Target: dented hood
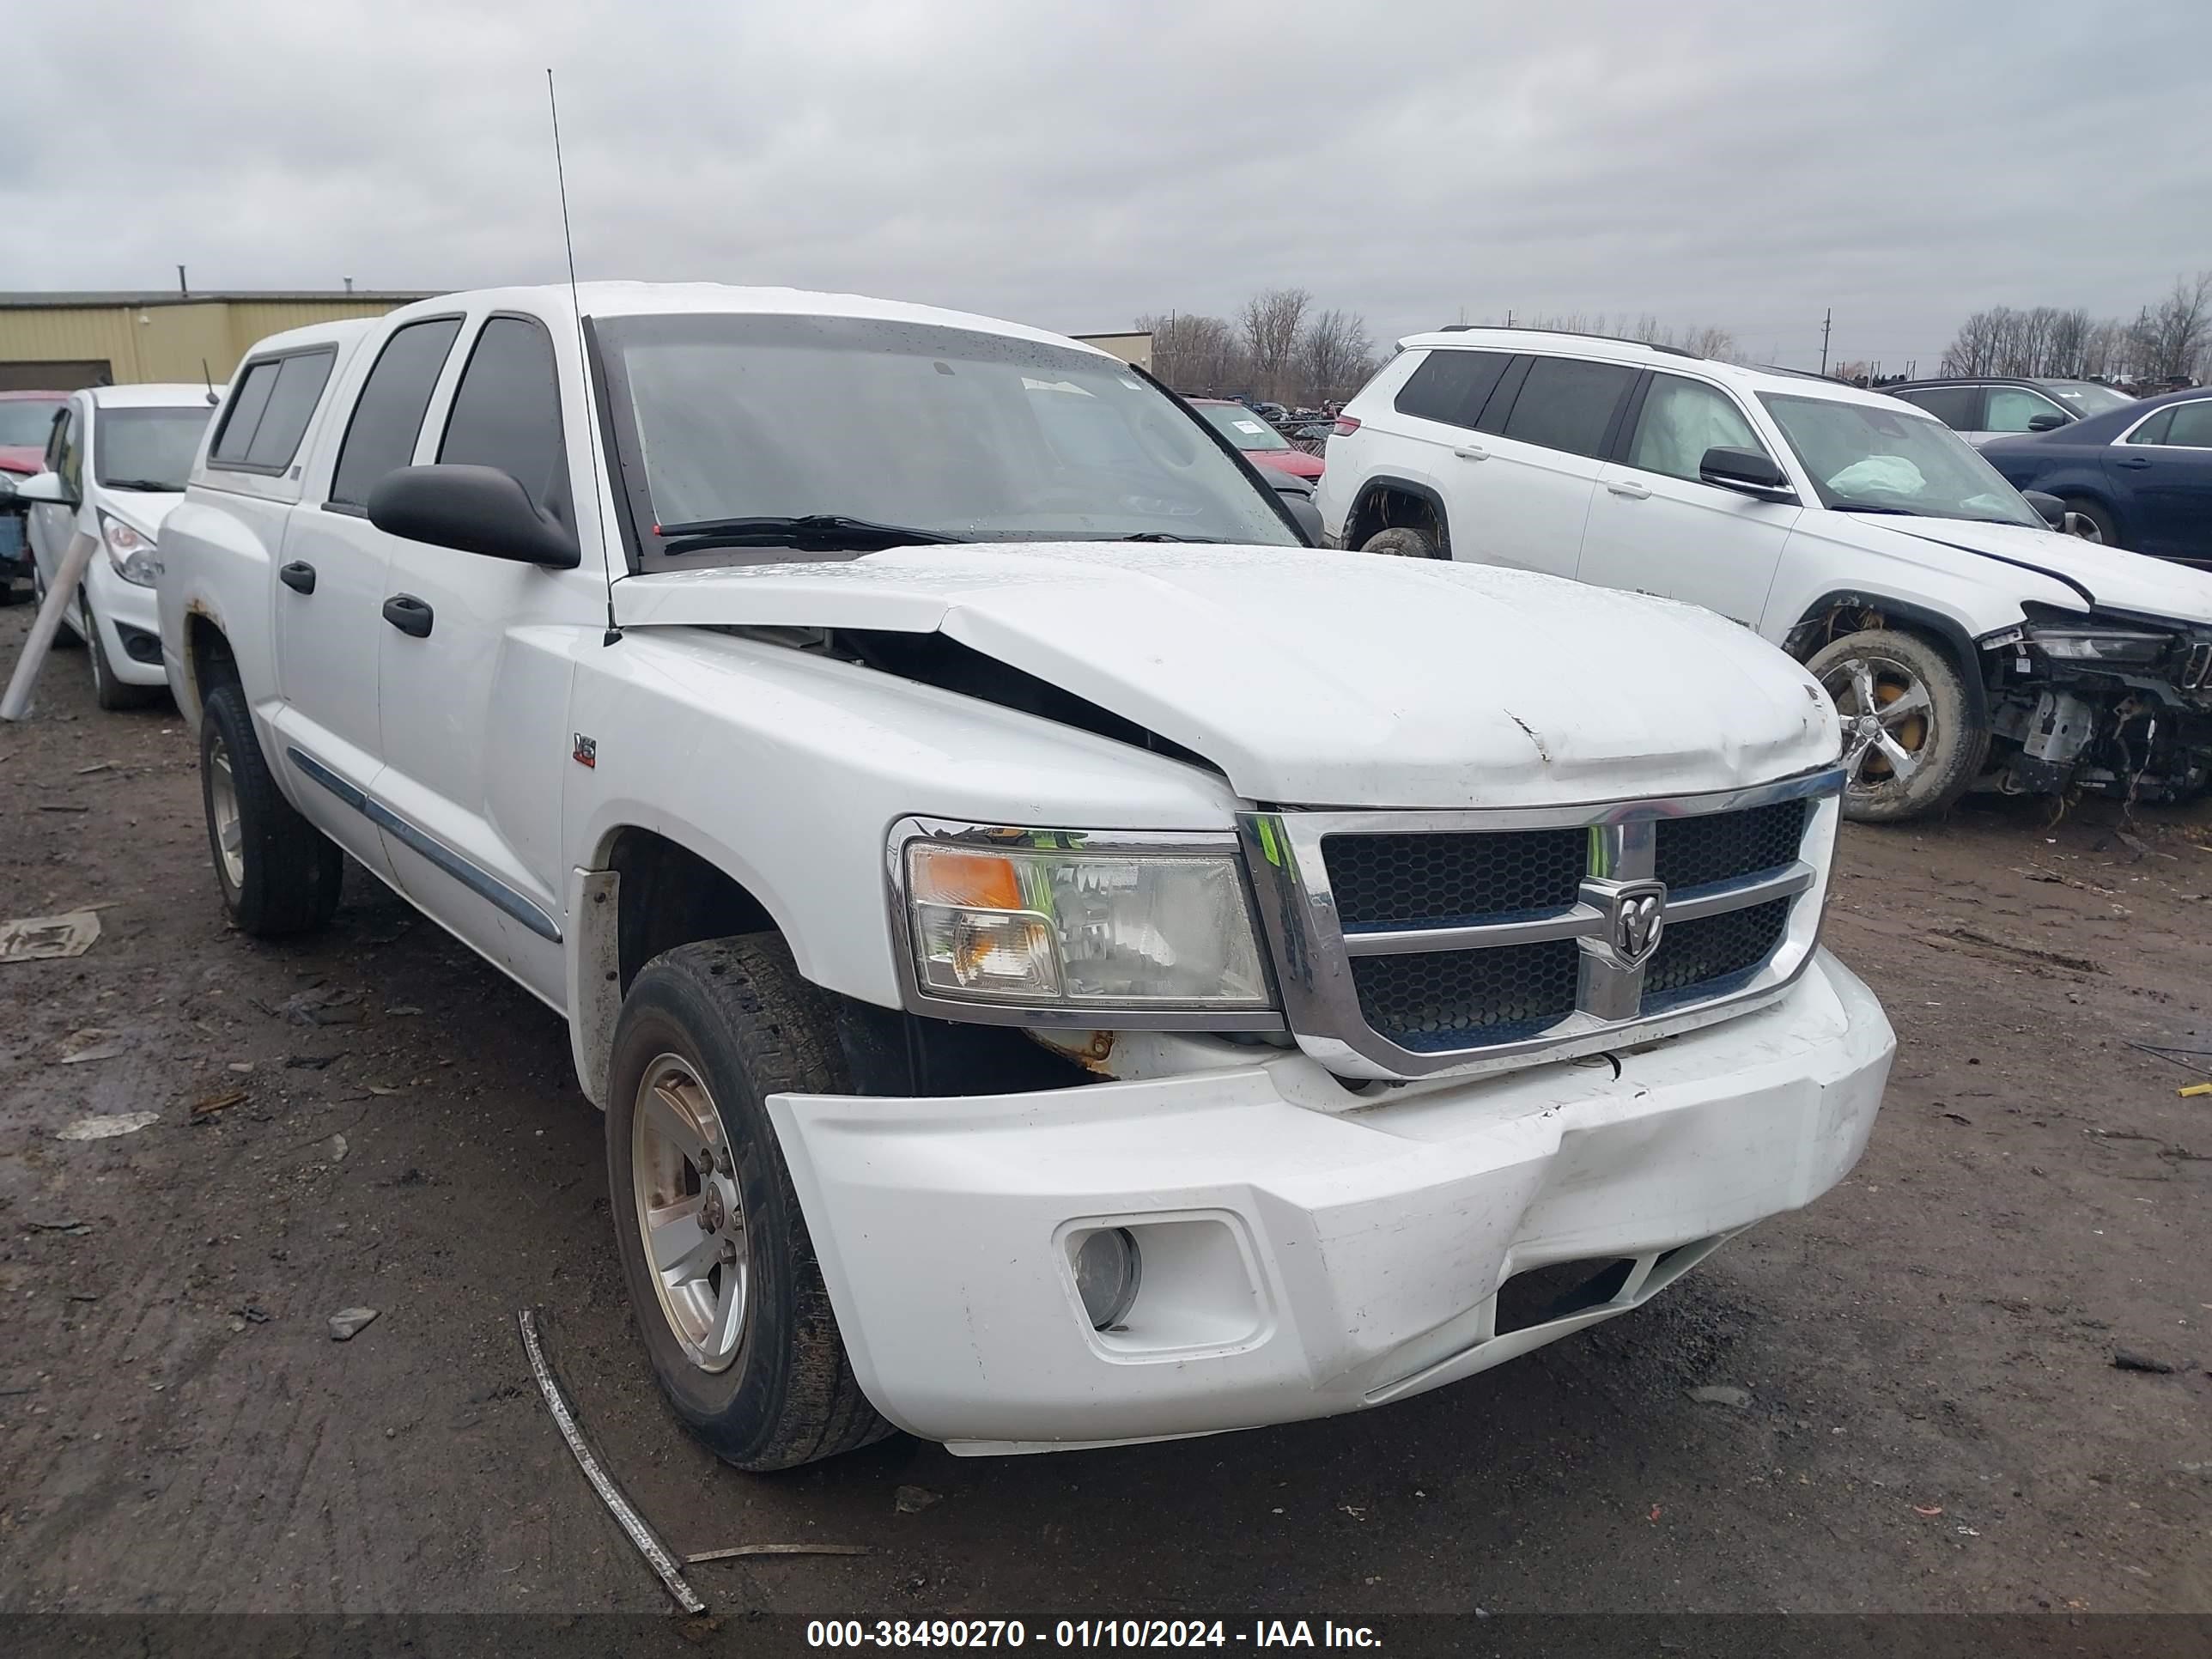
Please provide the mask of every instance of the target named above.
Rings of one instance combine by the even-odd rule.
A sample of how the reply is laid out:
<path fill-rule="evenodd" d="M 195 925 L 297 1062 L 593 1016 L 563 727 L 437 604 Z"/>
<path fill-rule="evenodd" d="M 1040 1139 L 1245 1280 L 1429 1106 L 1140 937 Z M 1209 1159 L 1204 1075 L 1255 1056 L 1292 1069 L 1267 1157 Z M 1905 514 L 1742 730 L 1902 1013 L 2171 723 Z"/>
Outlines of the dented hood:
<path fill-rule="evenodd" d="M 1932 543 L 2051 576 L 2083 593 L 2088 605 L 2139 615 L 2212 624 L 2212 574 L 2047 529 L 1960 520 L 1885 516 L 1877 522 L 1879 531 Z M 1861 534 L 1869 520 L 1860 520 Z"/>
<path fill-rule="evenodd" d="M 1695 607 L 1492 568 L 1299 549 L 1079 542 L 896 549 L 851 560 L 656 574 L 617 583 L 615 608 L 623 628 L 720 625 L 935 631 L 1131 720 L 1207 758 L 1249 799 L 1311 805 L 1444 807 L 1572 802 L 1732 788 L 1832 763 L 1840 745 L 1833 708 L 1798 665 L 1747 631 Z"/>

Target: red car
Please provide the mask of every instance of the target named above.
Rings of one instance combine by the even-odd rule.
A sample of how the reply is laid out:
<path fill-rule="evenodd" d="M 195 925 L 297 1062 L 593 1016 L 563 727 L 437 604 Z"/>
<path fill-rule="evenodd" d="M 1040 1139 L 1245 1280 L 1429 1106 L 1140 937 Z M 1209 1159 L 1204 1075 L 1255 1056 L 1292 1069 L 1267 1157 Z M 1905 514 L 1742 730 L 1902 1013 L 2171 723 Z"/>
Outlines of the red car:
<path fill-rule="evenodd" d="M 54 417 L 69 394 L 57 391 L 0 392 L 0 470 L 24 477 L 41 471 L 44 453 Z"/>
<path fill-rule="evenodd" d="M 1224 399 L 1191 398 L 1187 400 L 1255 465 L 1273 468 L 1302 478 L 1318 479 L 1326 470 L 1322 458 L 1297 449 L 1274 428 L 1243 404 Z"/>

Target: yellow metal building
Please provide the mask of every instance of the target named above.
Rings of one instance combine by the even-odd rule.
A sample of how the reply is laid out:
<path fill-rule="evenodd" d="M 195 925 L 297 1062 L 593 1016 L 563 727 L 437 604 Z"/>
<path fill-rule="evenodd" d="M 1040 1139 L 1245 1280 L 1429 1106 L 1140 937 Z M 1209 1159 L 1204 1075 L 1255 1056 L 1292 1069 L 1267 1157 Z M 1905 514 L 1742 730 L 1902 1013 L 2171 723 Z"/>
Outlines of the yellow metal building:
<path fill-rule="evenodd" d="M 426 293 L 260 291 L 171 292 L 0 293 L 0 390 L 70 390 L 98 384 L 195 381 L 205 375 L 223 382 L 253 343 L 270 334 L 306 325 L 352 317 L 373 317 L 423 297 Z"/>

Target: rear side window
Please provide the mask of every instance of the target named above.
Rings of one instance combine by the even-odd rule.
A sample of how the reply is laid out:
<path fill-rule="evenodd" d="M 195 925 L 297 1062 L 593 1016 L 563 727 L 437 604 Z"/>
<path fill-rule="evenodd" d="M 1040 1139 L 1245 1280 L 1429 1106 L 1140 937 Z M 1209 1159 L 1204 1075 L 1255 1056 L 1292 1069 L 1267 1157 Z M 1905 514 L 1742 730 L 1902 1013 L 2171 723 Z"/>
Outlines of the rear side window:
<path fill-rule="evenodd" d="M 398 329 L 384 346 L 356 401 L 337 465 L 327 505 L 362 510 L 370 490 L 389 472 L 410 464 L 433 390 L 462 321 L 458 318 L 442 318 L 410 324 Z"/>
<path fill-rule="evenodd" d="M 2158 412 L 2139 425 L 2124 441 L 2130 445 L 2159 445 L 2166 443 L 2175 417 L 2175 408 L 2170 407 Z"/>
<path fill-rule="evenodd" d="M 1472 428 L 1510 361 L 1510 354 L 1463 349 L 1432 349 L 1397 393 L 1394 405 L 1398 411 L 1424 418 Z"/>
<path fill-rule="evenodd" d="M 2161 441 L 2166 445 L 2212 448 L 2212 401 L 2195 401 L 2172 407 L 2171 422 Z"/>
<path fill-rule="evenodd" d="M 1966 431 L 1977 430 L 1981 388 L 1968 386 L 1922 388 L 1894 394 L 1931 414 L 1953 429 Z"/>
<path fill-rule="evenodd" d="M 290 466 L 336 360 L 334 349 L 300 353 L 252 363 L 245 370 L 210 453 L 210 465 L 230 469 L 280 473 Z"/>
<path fill-rule="evenodd" d="M 1613 419 L 1637 377 L 1638 370 L 1621 365 L 1547 356 L 1534 358 L 1502 434 L 1507 438 L 1592 458 L 1601 457 Z"/>
<path fill-rule="evenodd" d="M 495 315 L 480 331 L 458 386 L 437 459 L 440 462 L 487 465 L 504 471 L 521 483 L 536 506 L 573 527 L 555 361 L 550 340 L 543 326 L 532 320 Z"/>

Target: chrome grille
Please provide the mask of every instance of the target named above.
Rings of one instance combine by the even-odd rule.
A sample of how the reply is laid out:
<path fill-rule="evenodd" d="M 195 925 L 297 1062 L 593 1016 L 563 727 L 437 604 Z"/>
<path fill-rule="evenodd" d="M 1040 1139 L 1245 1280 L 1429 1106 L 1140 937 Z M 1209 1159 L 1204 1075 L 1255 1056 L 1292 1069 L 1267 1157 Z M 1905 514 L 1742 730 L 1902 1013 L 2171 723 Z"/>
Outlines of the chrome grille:
<path fill-rule="evenodd" d="M 1577 807 L 1436 812 L 1288 812 L 1247 814 L 1241 825 L 1290 1023 L 1302 1046 L 1346 1075 L 1400 1077 L 1480 1070 L 1615 1046 L 1644 1026 L 1684 1030 L 1786 987 L 1809 961 L 1837 817 L 1841 774 L 1831 770 L 1725 794 Z"/>

